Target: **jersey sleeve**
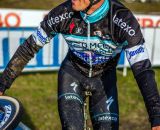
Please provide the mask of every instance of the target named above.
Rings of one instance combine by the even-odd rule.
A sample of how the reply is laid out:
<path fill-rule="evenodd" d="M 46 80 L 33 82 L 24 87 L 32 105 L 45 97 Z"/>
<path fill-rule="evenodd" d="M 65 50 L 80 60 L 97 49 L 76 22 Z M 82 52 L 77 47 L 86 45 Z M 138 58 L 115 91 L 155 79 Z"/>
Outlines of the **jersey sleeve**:
<path fill-rule="evenodd" d="M 151 64 L 148 54 L 145 44 L 145 41 L 141 32 L 140 26 L 137 21 L 135 17 L 133 15 L 129 10 L 122 10 L 115 15 L 113 20 L 114 20 L 115 25 L 119 28 L 119 33 L 121 37 L 121 41 L 126 42 L 127 42 L 127 44 L 124 48 L 125 53 L 126 51 L 126 56 L 133 72 L 135 78 L 139 87 L 145 103 L 149 115 L 149 119 L 150 121 L 152 126 L 155 126 L 160 125 L 160 98 L 155 79 L 155 75 L 153 70 Z"/>
<path fill-rule="evenodd" d="M 32 35 L 32 36 L 35 41 L 35 42 L 38 46 L 42 46 L 50 42 L 51 38 L 58 34 L 59 33 L 64 32 L 66 29 L 69 21 L 73 15 L 73 12 L 71 8 L 71 2 L 68 1 L 64 3 L 51 10 L 44 18 L 42 22 L 40 24 L 37 29 Z"/>
<path fill-rule="evenodd" d="M 18 47 L 18 48 L 9 62 L 4 71 L 0 77 L 0 91 L 3 92 L 10 87 L 13 82 L 16 78 L 18 76 L 19 76 L 24 67 L 34 56 L 45 44 L 49 43 L 52 38 L 58 33 L 59 33 L 64 30 L 66 25 L 67 19 L 71 18 L 71 17 L 73 13 L 74 12 L 66 10 L 68 9 L 70 5 L 65 2 L 61 5 L 53 9 L 46 15 L 44 19 L 39 25 L 34 33 L 26 39 L 24 43 Z"/>

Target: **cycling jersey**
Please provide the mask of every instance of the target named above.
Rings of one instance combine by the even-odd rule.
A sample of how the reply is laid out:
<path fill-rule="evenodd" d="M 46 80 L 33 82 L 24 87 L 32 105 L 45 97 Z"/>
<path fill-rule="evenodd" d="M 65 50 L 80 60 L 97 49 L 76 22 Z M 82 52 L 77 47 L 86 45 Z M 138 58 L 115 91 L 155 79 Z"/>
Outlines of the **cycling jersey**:
<path fill-rule="evenodd" d="M 56 8 L 51 11 L 48 16 L 45 17 L 44 21 L 42 21 L 40 26 L 35 34 L 32 36 L 39 41 L 37 43 L 40 47 L 49 42 L 49 39 L 58 33 L 61 33 L 66 41 L 72 54 L 71 57 L 75 56 L 74 60 L 80 59 L 74 62 L 75 66 L 85 73 L 87 77 L 91 77 L 98 73 L 94 68 L 99 67 L 103 64 L 108 63 L 112 60 L 118 61 L 119 58 L 117 56 L 121 53 L 122 49 L 126 49 L 130 57 L 130 53 L 134 53 L 138 51 L 140 47 L 140 53 L 144 56 L 140 60 L 148 59 L 145 48 L 143 44 L 144 42 L 143 37 L 141 33 L 139 25 L 134 17 L 131 12 L 119 3 L 113 1 L 109 3 L 109 1 L 105 0 L 102 6 L 89 16 L 83 12 L 73 12 L 70 1 L 68 1 Z M 128 59 L 133 65 L 133 62 L 138 62 L 139 59 L 134 59 L 135 55 Z M 79 62 L 81 62 L 86 65 L 86 67 L 82 65 L 80 66 Z M 88 65 L 88 71 L 84 70 Z M 96 70 L 101 72 L 101 69 Z M 100 68 L 105 69 L 104 66 Z M 116 62 L 115 64 L 112 66 L 116 66 Z M 135 48 L 131 47 L 135 46 Z"/>
<path fill-rule="evenodd" d="M 94 12 L 88 16 L 85 12 L 78 11 L 74 11 L 71 4 L 70 0 L 68 0 L 50 11 L 48 15 L 46 15 L 44 19 L 40 24 L 35 33 L 32 34 L 17 50 L 7 66 L 3 74 L 0 79 L 0 90 L 5 92 L 5 89 L 10 87 L 15 78 L 19 75 L 23 68 L 27 63 L 34 55 L 41 48 L 46 44 L 50 42 L 51 38 L 60 33 L 62 34 L 67 43 L 69 47 L 68 56 L 69 54 L 69 59 L 75 68 L 87 77 L 93 77 L 101 74 L 105 72 L 105 70 L 111 69 L 116 67 L 120 55 L 123 49 L 126 53 L 127 58 L 131 66 L 134 75 L 143 96 L 149 115 L 152 126 L 159 124 L 160 126 L 160 104 L 159 95 L 156 84 L 153 71 L 151 68 L 151 64 L 149 59 L 145 45 L 145 42 L 141 32 L 140 27 L 136 19 L 131 12 L 131 11 L 124 6 L 120 2 L 113 0 L 105 0 L 101 7 Z"/>

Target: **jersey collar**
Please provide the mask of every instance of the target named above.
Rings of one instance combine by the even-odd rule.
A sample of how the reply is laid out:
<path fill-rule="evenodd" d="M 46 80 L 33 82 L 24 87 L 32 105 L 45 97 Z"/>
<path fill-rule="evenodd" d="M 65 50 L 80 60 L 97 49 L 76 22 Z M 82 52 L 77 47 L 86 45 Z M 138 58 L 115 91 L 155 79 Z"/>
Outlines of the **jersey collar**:
<path fill-rule="evenodd" d="M 104 17 L 106 17 L 104 16 L 108 13 L 109 7 L 109 0 L 104 0 L 104 2 L 101 6 L 100 8 L 99 8 L 94 12 L 92 14 L 88 15 L 86 13 L 82 12 L 80 12 L 81 16 L 85 22 L 93 23 L 98 21 L 102 19 Z"/>

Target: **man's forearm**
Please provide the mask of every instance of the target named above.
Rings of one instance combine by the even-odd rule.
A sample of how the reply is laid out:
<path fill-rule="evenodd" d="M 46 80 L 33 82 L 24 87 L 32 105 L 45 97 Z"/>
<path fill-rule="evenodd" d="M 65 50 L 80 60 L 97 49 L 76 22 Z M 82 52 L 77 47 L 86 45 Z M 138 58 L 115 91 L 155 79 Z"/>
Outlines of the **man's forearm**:
<path fill-rule="evenodd" d="M 0 91 L 3 92 L 5 91 L 5 89 L 9 88 L 18 75 L 20 74 L 24 67 L 29 61 L 30 59 L 34 57 L 34 54 L 38 52 L 38 51 L 41 47 L 36 45 L 32 36 L 31 36 L 21 45 L 20 45 L 13 56 L 5 69 L 0 78 Z"/>
<path fill-rule="evenodd" d="M 150 121 L 152 126 L 155 126 L 160 125 L 160 99 L 158 91 L 154 73 L 152 69 L 148 69 L 150 70 L 146 70 L 140 73 L 135 77 L 137 81 L 139 87 L 144 99 L 145 103 L 149 116 Z"/>

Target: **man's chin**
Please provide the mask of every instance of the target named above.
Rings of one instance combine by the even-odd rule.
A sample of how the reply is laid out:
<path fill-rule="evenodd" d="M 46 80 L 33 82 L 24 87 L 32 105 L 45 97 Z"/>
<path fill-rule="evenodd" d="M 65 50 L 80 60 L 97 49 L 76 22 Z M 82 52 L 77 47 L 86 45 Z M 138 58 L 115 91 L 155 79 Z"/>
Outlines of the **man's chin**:
<path fill-rule="evenodd" d="M 72 8 L 74 11 L 84 11 L 82 9 L 74 7 L 73 5 Z"/>

